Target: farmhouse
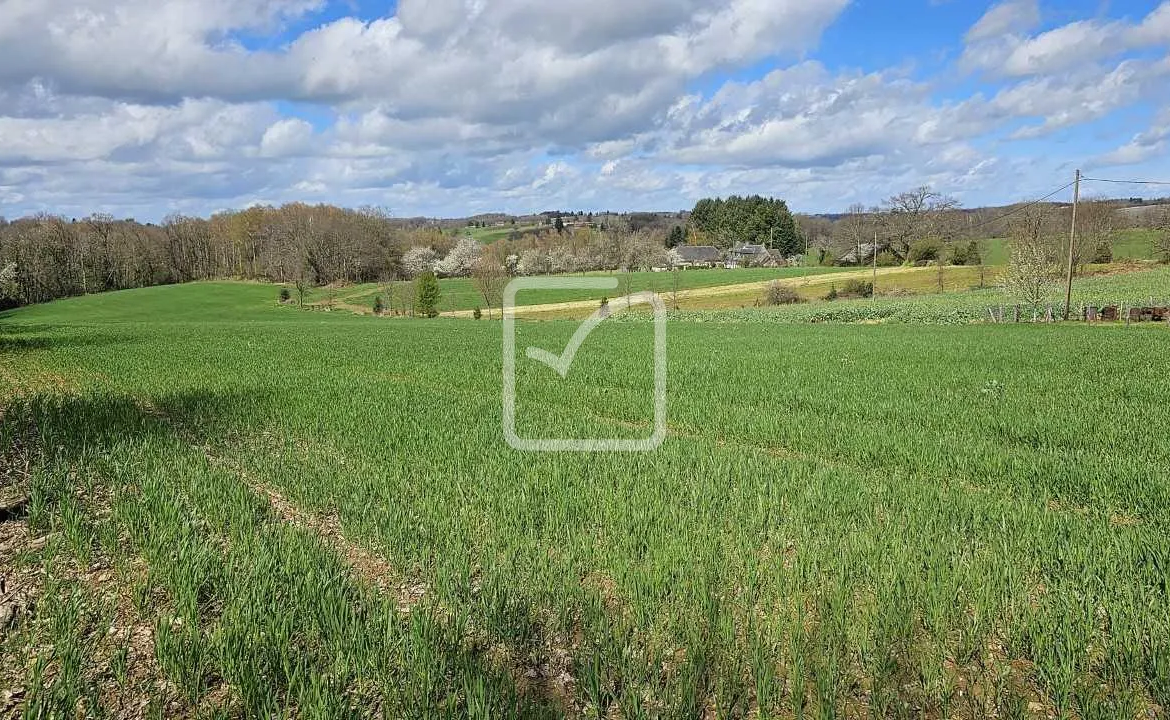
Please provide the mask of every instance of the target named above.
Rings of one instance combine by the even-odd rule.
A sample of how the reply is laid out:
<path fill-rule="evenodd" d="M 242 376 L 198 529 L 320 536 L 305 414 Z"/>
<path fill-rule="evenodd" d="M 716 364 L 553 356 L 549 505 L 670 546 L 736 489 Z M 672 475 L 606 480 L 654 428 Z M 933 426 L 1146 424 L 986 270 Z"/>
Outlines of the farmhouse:
<path fill-rule="evenodd" d="M 872 261 L 875 246 L 875 243 L 861 243 L 859 253 L 857 247 L 850 250 L 839 258 L 838 262 L 843 265 L 852 265 L 867 264 Z"/>
<path fill-rule="evenodd" d="M 676 248 L 682 259 L 680 266 L 684 268 L 693 267 L 700 267 L 709 268 L 714 267 L 722 261 L 722 253 L 717 247 L 706 245 L 683 245 Z"/>
<path fill-rule="evenodd" d="M 730 249 L 724 266 L 730 269 L 741 267 L 765 267 L 777 265 L 780 259 L 765 246 L 761 244 L 740 243 Z"/>

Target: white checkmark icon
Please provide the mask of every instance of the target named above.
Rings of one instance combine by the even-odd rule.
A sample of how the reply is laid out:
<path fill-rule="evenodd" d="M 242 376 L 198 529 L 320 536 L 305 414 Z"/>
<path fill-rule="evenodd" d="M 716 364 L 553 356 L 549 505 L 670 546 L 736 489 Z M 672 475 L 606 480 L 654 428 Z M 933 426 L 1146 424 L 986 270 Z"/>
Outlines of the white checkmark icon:
<path fill-rule="evenodd" d="M 581 346 L 589 335 L 603 320 L 602 310 L 600 308 L 587 319 L 576 330 L 564 350 L 559 356 L 544 349 L 530 346 L 526 350 L 526 355 L 531 359 L 546 364 L 559 374 L 562 379 L 566 377 L 575 356 Z"/>
<path fill-rule="evenodd" d="M 647 291 L 632 294 L 627 298 L 612 298 L 610 304 L 650 304 L 653 309 L 654 352 L 653 357 L 654 381 L 652 395 L 654 410 L 654 428 L 650 436 L 642 438 L 592 438 L 520 437 L 516 424 L 516 296 L 518 292 L 528 290 L 612 290 L 618 286 L 618 277 L 539 277 L 513 279 L 505 289 L 503 299 L 502 386 L 502 424 L 505 441 L 514 450 L 541 452 L 650 452 L 661 446 L 667 435 L 666 410 L 666 305 L 657 294 Z M 563 351 L 558 355 L 538 347 L 527 347 L 526 357 L 551 367 L 562 379 L 566 378 L 577 353 L 588 337 L 603 321 L 608 314 L 605 308 L 600 308 L 578 326 Z"/>

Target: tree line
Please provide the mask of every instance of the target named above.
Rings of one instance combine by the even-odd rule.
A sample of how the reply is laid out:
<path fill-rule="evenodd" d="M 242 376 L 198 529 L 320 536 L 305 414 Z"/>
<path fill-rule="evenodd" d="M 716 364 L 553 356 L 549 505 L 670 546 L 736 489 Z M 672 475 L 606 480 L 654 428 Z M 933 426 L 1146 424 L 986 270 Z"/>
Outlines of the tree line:
<path fill-rule="evenodd" d="M 707 244 L 722 248 L 744 243 L 763 244 L 787 257 L 802 253 L 804 244 L 798 227 L 793 216 L 784 200 L 759 196 L 742 197 L 733 195 L 727 198 L 707 198 L 699 200 L 692 211 L 689 220 L 692 244 Z"/>
<path fill-rule="evenodd" d="M 317 284 L 371 281 L 401 273 L 401 254 L 413 244 L 426 243 L 444 247 L 444 237 L 437 228 L 394 220 L 381 210 L 366 208 L 353 210 L 324 205 L 291 204 L 280 207 L 266 206 L 216 214 L 207 219 L 173 214 L 158 225 L 97 214 L 76 220 L 44 213 L 8 222 L 0 217 L 0 267 L 12 267 L 14 277 L 0 296 L 5 304 L 36 303 L 73 295 L 216 278 L 233 278 Z"/>
<path fill-rule="evenodd" d="M 332 206 L 293 203 L 279 207 L 263 206 L 215 214 L 208 219 L 174 214 L 155 224 L 97 214 L 76 220 L 44 213 L 7 222 L 0 217 L 0 268 L 6 271 L 0 289 L 0 307 L 43 302 L 74 295 L 217 278 L 235 278 L 293 284 L 302 292 L 314 286 L 413 279 L 427 272 L 443 277 L 470 277 L 477 266 L 494 263 L 505 275 L 648 269 L 666 261 L 668 225 L 637 216 L 606 215 L 604 224 L 556 227 L 552 224 L 536 232 L 482 246 L 462 229 L 426 220 L 399 220 L 376 208 L 345 209 Z"/>
<path fill-rule="evenodd" d="M 1054 227 L 1064 223 L 1063 237 L 1067 240 L 1072 206 L 1060 203 L 1020 204 L 998 208 L 963 209 L 955 199 L 924 186 L 893 195 L 876 206 L 852 205 L 842 214 L 834 216 L 797 216 L 800 234 L 808 244 L 811 261 L 823 265 L 861 265 L 873 263 L 875 248 L 879 265 L 924 264 L 976 265 L 982 263 L 982 241 L 991 238 L 1012 238 L 1018 234 L 1018 216 L 1033 208 L 1049 218 L 1044 225 Z M 1074 262 L 1078 267 L 1088 262 L 1109 262 L 1112 258 L 1112 239 L 1127 224 L 1116 211 L 1129 202 L 1114 200 L 1087 199 L 1079 203 L 1077 240 L 1074 250 Z M 1151 227 L 1158 225 L 1165 213 L 1151 212 L 1140 222 Z"/>
<path fill-rule="evenodd" d="M 678 267 L 680 258 L 671 249 L 687 242 L 726 248 L 738 243 L 762 243 L 785 259 L 803 254 L 806 265 L 983 264 L 982 238 L 1020 236 L 1018 210 L 1034 208 L 962 209 L 956 201 L 925 186 L 891 196 L 878 206 L 851 205 L 845 213 L 831 217 L 793 215 L 784 200 L 759 196 L 701 199 L 690 213 L 642 213 L 597 215 L 603 222 L 550 225 L 536 231 L 483 246 L 470 237 L 466 228 L 424 219 L 399 220 L 376 208 L 345 209 L 327 205 L 260 206 L 201 218 L 173 214 L 157 225 L 97 214 L 77 220 L 43 214 L 0 224 L 0 307 L 41 302 L 72 295 L 215 278 L 239 278 L 295 284 L 303 290 L 312 286 L 414 279 L 427 272 L 439 277 L 531 275 Z M 1075 265 L 1111 260 L 1110 242 L 1117 225 L 1116 201 L 1088 201 L 1079 206 Z M 1046 217 L 1039 227 L 1058 228 L 1069 206 L 1046 204 L 1036 206 Z M 1167 212 L 1151 212 L 1147 223 L 1168 225 Z M 1054 248 L 1063 232 L 1044 230 Z"/>

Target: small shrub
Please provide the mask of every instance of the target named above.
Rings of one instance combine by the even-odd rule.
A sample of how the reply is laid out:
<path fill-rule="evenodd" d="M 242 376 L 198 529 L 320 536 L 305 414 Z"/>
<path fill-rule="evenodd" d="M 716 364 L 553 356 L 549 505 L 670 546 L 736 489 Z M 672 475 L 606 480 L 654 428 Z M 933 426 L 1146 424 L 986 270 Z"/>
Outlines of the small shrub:
<path fill-rule="evenodd" d="M 899 265 L 900 261 L 897 255 L 887 249 L 877 254 L 876 263 L 879 267 L 891 267 Z"/>
<path fill-rule="evenodd" d="M 482 317 L 482 312 L 480 306 L 475 306 L 473 310 L 473 318 L 476 320 L 480 320 Z"/>
<path fill-rule="evenodd" d="M 438 317 L 438 304 L 441 297 L 441 289 L 433 272 L 423 272 L 415 278 L 415 314 L 421 316 L 431 318 Z"/>
<path fill-rule="evenodd" d="M 768 286 L 765 292 L 763 301 L 765 305 L 772 306 L 796 304 L 804 302 L 804 299 L 793 289 L 776 281 L 772 281 Z"/>
<path fill-rule="evenodd" d="M 1170 264 L 1170 231 L 1165 231 L 1154 242 L 1155 257 L 1161 264 Z"/>
<path fill-rule="evenodd" d="M 279 295 L 279 302 L 283 304 L 290 302 L 291 298 L 291 294 L 288 288 L 281 288 Z"/>
<path fill-rule="evenodd" d="M 846 298 L 865 298 L 872 297 L 873 293 L 873 286 L 872 282 L 853 279 L 846 281 L 837 297 Z"/>
<path fill-rule="evenodd" d="M 374 314 L 378 316 L 382 315 L 385 309 L 383 299 L 381 295 L 377 295 L 374 300 L 373 306 L 373 310 Z"/>
<path fill-rule="evenodd" d="M 981 259 L 977 242 L 971 241 L 967 243 L 956 243 L 950 246 L 945 258 L 948 264 L 959 266 L 974 265 L 978 265 Z"/>
<path fill-rule="evenodd" d="M 1113 251 L 1112 244 L 1106 241 L 1099 244 L 1094 251 L 1093 260 L 1094 263 L 1103 264 L 1111 263 L 1113 260 Z"/>
<path fill-rule="evenodd" d="M 840 296 L 835 284 L 836 283 L 832 284 L 829 292 L 825 295 L 823 299 L 829 301 L 835 300 Z"/>
<path fill-rule="evenodd" d="M 932 238 L 923 238 L 912 243 L 908 251 L 907 259 L 910 263 L 915 264 L 938 260 L 941 256 L 942 252 L 942 244 L 938 239 Z"/>
<path fill-rule="evenodd" d="M 827 250 L 822 253 L 819 264 L 824 267 L 831 267 L 836 265 L 836 256 L 830 251 Z"/>

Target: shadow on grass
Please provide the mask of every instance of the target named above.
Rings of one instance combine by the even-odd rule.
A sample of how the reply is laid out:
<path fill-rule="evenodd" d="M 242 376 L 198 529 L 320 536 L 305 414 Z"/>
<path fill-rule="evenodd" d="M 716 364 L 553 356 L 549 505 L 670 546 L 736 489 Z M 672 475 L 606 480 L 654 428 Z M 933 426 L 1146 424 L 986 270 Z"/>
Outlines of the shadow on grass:
<path fill-rule="evenodd" d="M 124 332 L 115 332 L 86 329 L 67 328 L 45 325 L 17 325 L 0 323 L 0 353 L 17 353 L 78 347 L 105 347 L 128 343 L 138 338 L 136 334 Z"/>
<path fill-rule="evenodd" d="M 202 470 L 191 454 L 203 452 L 198 442 L 257 417 L 257 410 L 269 404 L 269 394 L 261 390 L 218 392 L 201 390 L 180 392 L 146 399 L 104 394 L 76 397 L 33 396 L 19 399 L 6 408 L 0 435 L 0 449 L 21 446 L 31 468 L 30 476 L 51 475 L 57 478 L 58 498 L 41 496 L 47 515 L 63 512 L 57 500 L 95 481 L 105 489 L 100 495 L 115 494 L 120 514 L 159 512 L 141 498 L 158 477 L 174 477 L 173 492 L 183 493 L 184 482 L 209 487 L 216 483 L 233 484 L 228 475 Z M 306 662 L 326 678 L 352 642 L 361 647 L 388 644 L 384 621 L 395 622 L 394 642 L 407 644 L 405 649 L 386 646 L 402 664 L 392 671 L 393 684 L 382 691 L 397 704 L 408 697 L 420 716 L 468 715 L 486 711 L 489 716 L 544 718 L 559 715 L 548 699 L 524 693 L 508 669 L 492 662 L 483 649 L 461 636 L 461 630 L 440 617 L 396 616 L 393 597 L 382 597 L 389 613 L 385 621 L 371 615 L 365 603 L 337 609 L 336 616 L 355 620 L 333 640 L 310 622 L 316 611 L 311 604 L 273 610 L 258 605 L 256 619 L 276 627 L 291 621 L 289 647 L 318 644 L 315 654 L 284 658 L 288 666 Z M 236 638 L 208 655 L 214 676 L 231 676 L 223 661 L 281 649 L 282 645 L 262 642 L 233 624 L 239 617 L 210 618 L 200 629 L 207 637 Z M 311 559 L 305 556 L 286 567 L 275 567 L 263 574 L 266 588 L 274 589 L 277 596 L 291 598 L 304 591 L 301 569 L 311 576 L 330 576 L 328 567 L 299 567 Z M 388 680 L 378 660 L 368 667 L 364 661 L 351 669 L 349 678 L 329 692 L 344 705 L 355 687 L 366 688 Z M 271 524 L 262 524 L 251 530 L 263 551 L 256 557 L 237 547 L 240 557 L 220 559 L 225 567 L 270 562 L 284 557 L 282 549 L 271 546 Z M 270 676 L 261 703 L 281 707 L 294 698 L 300 676 Z M 224 603 L 247 607 L 250 587 L 228 584 L 218 588 Z M 197 492 L 183 500 L 175 498 L 176 505 L 200 514 L 217 512 L 218 508 L 200 506 L 216 495 Z M 398 684 L 403 681 L 414 690 L 399 695 Z M 248 578 L 251 574 L 236 567 L 233 577 Z M 355 581 L 354 590 L 343 595 L 361 598 Z M 124 550 L 136 554 L 146 552 L 136 546 Z M 193 527 L 205 527 L 191 516 Z M 263 523 L 280 523 L 274 516 Z"/>

